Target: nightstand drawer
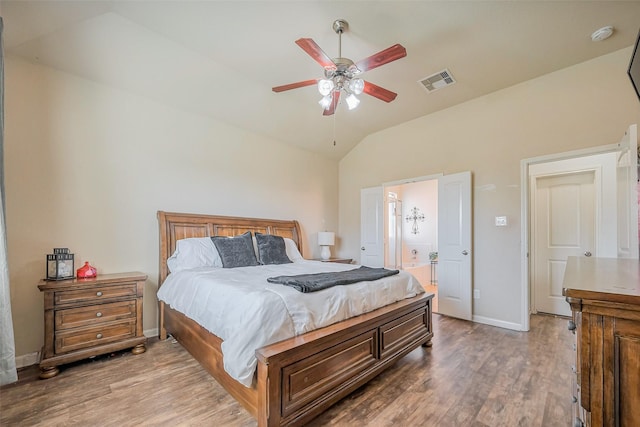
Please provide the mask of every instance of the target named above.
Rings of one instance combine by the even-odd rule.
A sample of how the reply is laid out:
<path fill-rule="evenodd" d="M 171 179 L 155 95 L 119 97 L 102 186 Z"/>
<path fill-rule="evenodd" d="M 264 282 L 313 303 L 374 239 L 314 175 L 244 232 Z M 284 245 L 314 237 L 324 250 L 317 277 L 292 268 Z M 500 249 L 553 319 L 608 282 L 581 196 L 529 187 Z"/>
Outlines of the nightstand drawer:
<path fill-rule="evenodd" d="M 55 311 L 55 331 L 73 328 L 87 326 L 91 326 L 123 319 L 132 318 L 136 316 L 136 300 L 130 300 L 113 303 L 101 304 Z"/>
<path fill-rule="evenodd" d="M 88 328 L 65 330 L 56 333 L 55 346 L 55 353 L 58 354 L 101 345 L 119 341 L 127 338 L 134 337 L 136 332 L 136 319 L 132 318 L 127 320 Z"/>
<path fill-rule="evenodd" d="M 67 304 L 71 304 L 85 302 L 97 303 L 101 300 L 113 299 L 127 297 L 135 297 L 137 288 L 135 283 L 115 286 L 93 287 L 89 289 L 71 290 L 67 291 L 55 292 L 54 302 L 56 305 Z"/>

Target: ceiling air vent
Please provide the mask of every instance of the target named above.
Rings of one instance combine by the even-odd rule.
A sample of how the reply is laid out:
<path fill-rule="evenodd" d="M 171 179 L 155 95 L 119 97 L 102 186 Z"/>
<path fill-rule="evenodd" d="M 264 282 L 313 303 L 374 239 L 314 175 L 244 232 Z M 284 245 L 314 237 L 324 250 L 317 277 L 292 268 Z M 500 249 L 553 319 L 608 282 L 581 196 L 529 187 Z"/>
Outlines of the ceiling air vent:
<path fill-rule="evenodd" d="M 447 86 L 454 84 L 455 82 L 449 70 L 445 68 L 445 70 L 420 80 L 418 82 L 426 91 L 430 93 Z"/>

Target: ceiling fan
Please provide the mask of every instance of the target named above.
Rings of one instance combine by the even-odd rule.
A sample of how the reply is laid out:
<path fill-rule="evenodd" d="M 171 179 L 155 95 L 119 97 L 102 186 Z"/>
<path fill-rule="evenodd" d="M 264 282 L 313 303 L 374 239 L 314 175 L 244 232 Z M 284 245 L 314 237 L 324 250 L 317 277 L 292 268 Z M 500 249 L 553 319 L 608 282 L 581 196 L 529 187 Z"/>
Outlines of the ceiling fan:
<path fill-rule="evenodd" d="M 323 115 L 327 116 L 334 114 L 342 92 L 347 96 L 346 101 L 349 109 L 355 108 L 360 102 L 356 96 L 363 92 L 386 102 L 392 102 L 398 94 L 357 77 L 361 73 L 378 67 L 406 56 L 406 50 L 401 44 L 396 44 L 371 56 L 354 63 L 351 59 L 341 57 L 341 34 L 348 29 L 348 23 L 341 18 L 333 22 L 333 30 L 339 35 L 338 57 L 330 59 L 317 43 L 310 38 L 301 38 L 294 42 L 324 68 L 324 79 L 312 79 L 271 88 L 276 93 L 317 84 L 319 92 L 323 97 L 319 102 L 324 110 Z"/>

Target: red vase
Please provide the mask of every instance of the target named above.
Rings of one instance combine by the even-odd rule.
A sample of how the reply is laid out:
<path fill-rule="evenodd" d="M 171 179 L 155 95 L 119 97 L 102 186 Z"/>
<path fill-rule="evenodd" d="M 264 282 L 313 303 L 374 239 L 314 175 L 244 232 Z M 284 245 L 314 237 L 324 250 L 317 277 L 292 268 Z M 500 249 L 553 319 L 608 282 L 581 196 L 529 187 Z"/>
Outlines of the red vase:
<path fill-rule="evenodd" d="M 97 276 L 97 269 L 88 264 L 90 263 L 89 262 L 85 262 L 84 266 L 78 269 L 77 270 L 77 278 L 79 279 L 88 278 L 92 278 Z"/>

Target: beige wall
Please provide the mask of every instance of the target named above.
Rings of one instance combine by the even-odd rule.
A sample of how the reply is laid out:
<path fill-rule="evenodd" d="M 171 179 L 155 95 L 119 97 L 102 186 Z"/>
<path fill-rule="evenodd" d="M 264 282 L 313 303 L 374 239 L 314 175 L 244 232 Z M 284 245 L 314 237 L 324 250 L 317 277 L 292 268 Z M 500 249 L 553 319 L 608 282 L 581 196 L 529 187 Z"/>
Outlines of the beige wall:
<path fill-rule="evenodd" d="M 111 89 L 67 74 L 9 57 L 5 64 L 5 171 L 7 227 L 12 308 L 16 343 L 16 354 L 20 356 L 39 351 L 43 342 L 43 298 L 36 286 L 44 274 L 45 256 L 54 247 L 68 247 L 75 253 L 76 267 L 87 261 L 98 268 L 99 274 L 139 270 L 149 275 L 144 301 L 144 329 L 156 329 L 156 298 L 158 258 L 157 210 L 288 219 L 299 219 L 305 236 L 304 256 L 319 256 L 315 234 L 320 229 L 337 229 L 337 162 L 203 117 L 181 112 L 131 94 Z"/>
<path fill-rule="evenodd" d="M 631 49 L 627 48 L 491 94 L 374 134 L 366 138 L 340 161 L 339 233 L 343 243 L 339 256 L 359 257 L 360 204 L 360 189 L 398 180 L 440 173 L 453 173 L 468 170 L 473 172 L 473 231 L 474 277 L 475 287 L 481 290 L 481 299 L 474 301 L 474 318 L 498 324 L 517 326 L 521 321 L 520 234 L 520 160 L 527 158 L 609 144 L 619 141 L 630 124 L 640 122 L 640 104 L 626 75 Z M 494 216 L 507 215 L 509 227 L 494 227 Z M 446 90 L 425 96 L 446 96 Z"/>

